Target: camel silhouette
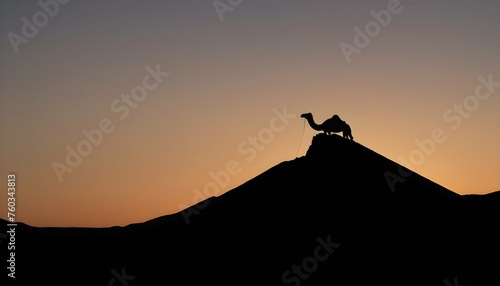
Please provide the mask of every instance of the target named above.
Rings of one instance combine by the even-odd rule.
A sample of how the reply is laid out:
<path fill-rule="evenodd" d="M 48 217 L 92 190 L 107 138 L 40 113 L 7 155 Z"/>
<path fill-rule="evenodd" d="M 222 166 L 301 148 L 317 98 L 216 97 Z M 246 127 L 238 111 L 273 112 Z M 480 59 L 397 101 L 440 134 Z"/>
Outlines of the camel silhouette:
<path fill-rule="evenodd" d="M 353 138 L 350 126 L 337 115 L 333 115 L 332 118 L 327 119 L 323 123 L 319 125 L 314 122 L 313 115 L 310 113 L 305 113 L 300 116 L 306 119 L 313 130 L 322 131 L 328 135 L 332 133 L 342 132 L 345 139 L 353 140 Z"/>

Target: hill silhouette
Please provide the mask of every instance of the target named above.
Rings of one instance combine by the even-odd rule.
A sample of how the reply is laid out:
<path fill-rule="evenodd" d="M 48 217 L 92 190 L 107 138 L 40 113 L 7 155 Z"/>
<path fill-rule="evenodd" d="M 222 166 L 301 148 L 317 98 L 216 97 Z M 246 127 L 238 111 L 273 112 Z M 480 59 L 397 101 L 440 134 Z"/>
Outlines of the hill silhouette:
<path fill-rule="evenodd" d="M 459 195 L 415 173 L 411 173 L 398 164 L 356 142 L 334 135 L 319 134 L 314 137 L 305 156 L 281 163 L 218 197 L 213 197 L 178 213 L 123 227 L 99 228 L 40 228 L 18 223 L 16 235 L 16 282 L 35 281 L 40 284 L 63 285 L 164 285 L 181 283 L 185 285 L 492 285 L 500 285 L 500 236 L 497 232 L 500 218 L 500 191 L 485 195 Z M 390 186 L 387 174 L 408 175 Z"/>

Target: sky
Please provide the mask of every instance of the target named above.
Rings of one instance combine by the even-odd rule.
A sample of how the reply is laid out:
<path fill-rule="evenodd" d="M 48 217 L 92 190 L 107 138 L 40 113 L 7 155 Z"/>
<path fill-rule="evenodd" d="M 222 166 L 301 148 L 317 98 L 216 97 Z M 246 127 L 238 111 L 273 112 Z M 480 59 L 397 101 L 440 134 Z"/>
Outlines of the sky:
<path fill-rule="evenodd" d="M 493 0 L 311 1 L 222 0 L 210 1 L 114 1 L 40 0 L 40 1 L 0 1 L 0 159 L 0 173 L 4 181 L 0 186 L 0 217 L 7 220 L 8 174 L 15 174 L 15 220 L 35 226 L 73 226 L 94 227 L 123 226 L 178 212 L 207 196 L 223 194 L 279 163 L 304 156 L 313 136 L 318 133 L 305 124 L 299 114 L 311 112 L 318 124 L 336 113 L 351 126 L 355 141 L 459 194 L 486 194 L 500 189 L 500 1 Z"/>

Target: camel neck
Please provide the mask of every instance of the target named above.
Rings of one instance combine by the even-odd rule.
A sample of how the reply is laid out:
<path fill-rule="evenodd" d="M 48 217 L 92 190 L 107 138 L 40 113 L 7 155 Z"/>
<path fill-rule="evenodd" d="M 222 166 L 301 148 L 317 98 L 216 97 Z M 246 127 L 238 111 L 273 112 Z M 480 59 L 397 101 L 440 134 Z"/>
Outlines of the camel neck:
<path fill-rule="evenodd" d="M 320 131 L 322 130 L 322 127 L 320 125 L 316 124 L 312 115 L 311 116 L 306 118 L 311 128 L 315 130 Z"/>

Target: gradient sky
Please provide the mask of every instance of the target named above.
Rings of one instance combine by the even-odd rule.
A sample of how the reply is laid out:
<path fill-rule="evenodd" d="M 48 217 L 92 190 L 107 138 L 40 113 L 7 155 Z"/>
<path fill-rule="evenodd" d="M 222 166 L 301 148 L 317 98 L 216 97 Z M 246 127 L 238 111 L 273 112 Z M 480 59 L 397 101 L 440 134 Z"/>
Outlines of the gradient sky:
<path fill-rule="evenodd" d="M 429 1 L 321 1 L 317 0 L 257 1 L 73 1 L 55 6 L 54 1 L 44 1 L 53 15 L 48 17 L 37 1 L 0 1 L 1 64 L 0 69 L 0 173 L 4 179 L 0 189 L 1 218 L 7 219 L 7 173 L 17 174 L 16 219 L 34 226 L 90 226 L 95 227 L 130 224 L 177 212 L 193 203 L 197 189 L 222 194 L 280 162 L 304 155 L 315 132 L 307 125 L 302 142 L 303 122 L 300 113 L 311 112 L 319 123 L 336 113 L 350 124 L 356 141 L 459 194 L 484 194 L 500 189 L 500 85 L 478 88 L 483 97 L 479 100 L 476 91 L 480 77 L 500 83 L 500 2 L 496 0 L 464 1 L 455 0 Z M 99 128 L 102 120 L 108 132 L 70 172 L 64 172 L 59 180 L 53 167 L 54 162 L 66 165 L 67 148 L 85 147 L 83 131 Z M 123 99 L 132 92 L 145 91 L 143 80 L 146 76 L 147 94 L 129 106 Z M 375 11 L 392 17 L 383 25 L 373 24 Z M 212 176 L 230 168 L 229 182 L 215 180 Z M 363 43 L 355 27 L 364 31 L 367 23 L 372 35 Z M 340 45 L 357 48 L 348 61 Z M 39 26 L 36 33 L 25 24 L 23 17 L 33 24 L 34 15 Z M 163 72 L 156 83 L 147 68 Z M 436 129 L 441 131 L 440 142 L 430 141 Z M 284 110 L 289 114 L 284 120 L 277 115 Z M 428 150 L 420 151 L 417 139 Z M 255 144 L 249 137 L 259 138 Z"/>

